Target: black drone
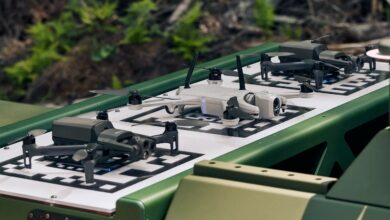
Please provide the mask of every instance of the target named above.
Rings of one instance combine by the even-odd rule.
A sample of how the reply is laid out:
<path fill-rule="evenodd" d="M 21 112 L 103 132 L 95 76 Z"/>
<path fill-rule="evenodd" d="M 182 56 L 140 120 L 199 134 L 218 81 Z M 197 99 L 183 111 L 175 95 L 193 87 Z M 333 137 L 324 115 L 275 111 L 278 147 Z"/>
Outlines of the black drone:
<path fill-rule="evenodd" d="M 94 169 L 97 164 L 103 163 L 114 157 L 122 157 L 127 160 L 134 161 L 142 159 L 146 159 L 156 151 L 156 145 L 162 143 L 166 143 L 170 144 L 171 155 L 178 151 L 178 132 L 176 124 L 172 122 L 165 122 L 165 130 L 162 134 L 151 136 L 147 136 L 120 129 L 115 129 L 110 121 L 106 120 L 101 120 L 70 117 L 64 117 L 53 122 L 52 138 L 55 144 L 47 146 L 39 146 L 36 144 L 35 137 L 47 131 L 39 129 L 29 132 L 28 135 L 22 138 L 23 143 L 22 147 L 24 164 L 26 168 L 31 168 L 31 158 L 34 156 L 72 156 L 73 161 L 80 162 L 84 169 L 86 183 L 94 183 Z"/>
<path fill-rule="evenodd" d="M 280 44 L 279 48 L 279 52 L 273 52 L 250 55 L 260 57 L 261 72 L 251 76 L 254 77 L 260 75 L 263 80 L 268 80 L 268 73 L 270 72 L 274 75 L 278 75 L 293 76 L 297 75 L 309 78 L 314 79 L 316 89 L 322 88 L 322 84 L 324 77 L 330 75 L 335 76 L 339 75 L 341 70 L 347 75 L 355 72 L 359 72 L 363 67 L 365 63 L 369 63 L 369 70 L 376 70 L 376 59 L 369 57 L 365 52 L 363 55 L 355 56 L 348 55 L 342 52 L 329 50 L 323 40 L 329 36 L 325 36 L 314 40 L 310 40 L 298 42 L 288 42 Z M 273 63 L 271 60 L 272 57 L 279 57 L 280 63 Z M 366 51 L 372 49 L 372 46 L 366 47 Z"/>

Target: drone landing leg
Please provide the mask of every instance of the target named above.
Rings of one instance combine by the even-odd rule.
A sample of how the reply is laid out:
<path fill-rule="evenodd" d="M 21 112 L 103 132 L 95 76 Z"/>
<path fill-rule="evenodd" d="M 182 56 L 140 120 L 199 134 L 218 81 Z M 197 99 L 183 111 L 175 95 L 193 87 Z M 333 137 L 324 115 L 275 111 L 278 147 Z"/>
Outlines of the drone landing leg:
<path fill-rule="evenodd" d="M 83 161 L 84 170 L 85 176 L 85 180 L 87 184 L 91 184 L 94 183 L 94 170 L 96 162 L 95 160 L 85 160 L 87 161 Z"/>
<path fill-rule="evenodd" d="M 32 166 L 31 161 L 31 157 L 29 153 L 29 151 L 24 151 L 23 153 L 23 157 L 24 165 L 26 168 L 31 169 Z"/>

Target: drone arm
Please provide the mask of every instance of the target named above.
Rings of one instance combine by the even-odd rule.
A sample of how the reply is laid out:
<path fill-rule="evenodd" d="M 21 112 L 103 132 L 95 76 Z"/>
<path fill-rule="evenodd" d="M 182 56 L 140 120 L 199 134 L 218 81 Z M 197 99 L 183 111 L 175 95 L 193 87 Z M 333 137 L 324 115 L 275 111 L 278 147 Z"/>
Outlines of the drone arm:
<path fill-rule="evenodd" d="M 265 65 L 271 71 L 277 71 L 296 70 L 301 70 L 310 69 L 312 68 L 312 64 L 307 62 L 298 62 L 280 63 L 274 63 L 270 61 L 266 61 L 261 65 Z"/>
<path fill-rule="evenodd" d="M 61 145 L 57 146 L 55 145 L 43 146 L 39 146 L 34 143 L 35 144 L 25 145 L 22 146 L 23 150 L 23 158 L 25 167 L 30 168 L 31 168 L 31 158 L 34 156 L 58 156 L 71 155 L 78 150 L 83 149 L 87 146 L 85 145 Z"/>
<path fill-rule="evenodd" d="M 278 96 L 280 96 L 286 99 L 301 98 L 309 98 L 314 94 L 312 93 L 295 92 L 292 92 L 290 93 L 278 93 Z"/>
<path fill-rule="evenodd" d="M 340 68 L 344 68 L 344 72 L 347 74 L 349 74 L 356 70 L 357 67 L 352 60 L 342 60 L 340 59 L 324 58 L 319 59 L 323 62 L 328 63 L 332 65 L 336 66 Z"/>
<path fill-rule="evenodd" d="M 175 100 L 163 99 L 165 100 L 149 100 L 137 106 L 142 107 L 166 106 L 173 106 L 196 105 L 200 105 L 200 99 L 197 97 L 191 97 L 185 98 L 179 97 L 175 97 Z M 133 106 L 129 105 L 130 108 Z M 182 91 L 186 91 L 188 90 L 184 90 Z"/>
<path fill-rule="evenodd" d="M 312 69 L 314 63 L 304 62 L 300 61 L 300 62 L 278 63 L 274 63 L 270 61 L 266 61 L 261 63 L 261 75 L 263 79 L 267 79 L 268 73 L 268 72 L 273 71 L 277 71 L 296 70 L 301 70 Z"/>

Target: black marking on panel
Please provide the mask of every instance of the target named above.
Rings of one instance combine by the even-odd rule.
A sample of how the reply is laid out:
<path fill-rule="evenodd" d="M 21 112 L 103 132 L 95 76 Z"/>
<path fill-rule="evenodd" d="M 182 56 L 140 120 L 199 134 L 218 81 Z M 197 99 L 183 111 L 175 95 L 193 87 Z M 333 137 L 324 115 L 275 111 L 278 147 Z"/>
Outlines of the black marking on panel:
<path fill-rule="evenodd" d="M 17 168 L 17 166 L 23 166 L 22 160 L 22 156 L 15 157 L 0 164 L 0 174 L 3 175 L 16 177 L 20 178 L 61 185 L 103 192 L 108 192 L 112 193 L 130 186 L 141 181 L 156 175 L 202 156 L 204 154 L 182 151 L 171 154 L 170 149 L 160 149 L 151 157 L 157 157 L 149 161 L 145 161 L 145 166 L 140 168 L 132 167 L 125 167 L 132 164 L 132 161 L 126 160 L 117 160 L 113 163 L 97 164 L 95 171 L 95 184 L 87 184 L 83 181 L 84 177 L 83 169 L 76 169 L 78 168 L 82 168 L 81 164 L 73 161 L 67 157 L 40 157 L 33 160 L 33 167 L 42 162 L 49 162 L 46 166 L 58 170 L 53 178 L 45 179 L 46 174 L 42 173 L 37 173 L 31 176 L 21 174 L 12 172 L 7 172 Z M 115 180 L 115 176 L 109 180 L 100 180 L 99 177 L 113 172 L 120 168 L 124 171 L 114 174 L 118 177 L 122 176 L 129 177 L 134 177 L 134 179 L 124 183 Z M 167 163 L 163 157 L 167 156 L 169 157 L 180 156 L 184 155 L 183 157 L 172 163 Z M 60 173 L 65 173 L 64 170 L 75 172 L 75 175 L 67 177 Z M 162 166 L 157 169 L 150 172 L 147 170 L 148 166 Z M 11 169 L 6 167 L 6 165 L 16 166 Z M 112 165 L 112 169 L 108 168 Z M 135 162 L 140 162 L 140 160 Z"/>
<path fill-rule="evenodd" d="M 261 119 L 241 121 L 237 126 L 233 128 L 229 128 L 221 126 L 212 126 L 217 124 L 222 125 L 221 119 L 215 116 L 207 115 L 202 114 L 200 108 L 192 108 L 190 111 L 186 110 L 184 114 L 176 116 L 172 116 L 172 120 L 169 121 L 173 122 L 176 120 L 185 120 L 189 121 L 188 124 L 191 124 L 191 121 L 195 121 L 193 126 L 179 126 L 180 129 L 185 130 L 215 134 L 219 135 L 232 136 L 238 137 L 245 138 L 269 128 L 313 110 L 313 108 L 309 108 L 297 106 L 288 106 L 286 112 L 282 112 L 278 118 L 272 119 Z M 151 117 L 147 117 L 148 115 L 144 114 L 136 115 L 129 118 L 123 120 L 123 121 L 132 123 L 143 124 L 147 124 L 157 126 L 164 127 L 164 123 L 157 117 L 155 117 L 151 114 L 159 112 L 162 108 L 158 108 L 148 111 Z M 202 125 L 196 124 L 196 121 L 201 121 L 208 122 L 208 125 Z"/>
<path fill-rule="evenodd" d="M 361 70 L 360 72 L 349 74 L 351 75 L 339 74 L 329 74 L 324 77 L 323 86 L 324 87 L 317 92 L 338 95 L 342 95 L 347 96 L 368 87 L 385 80 L 390 77 L 389 71 L 385 71 L 375 70 L 370 72 L 369 70 Z M 255 77 L 247 76 L 245 79 L 246 83 L 249 84 L 259 85 L 273 87 L 300 90 L 299 84 L 294 78 L 293 76 L 275 75 L 269 74 L 269 78 L 266 80 L 262 80 L 259 74 L 255 74 L 254 73 Z M 238 80 L 233 81 L 238 83 Z M 312 80 L 312 84 L 315 82 Z"/>

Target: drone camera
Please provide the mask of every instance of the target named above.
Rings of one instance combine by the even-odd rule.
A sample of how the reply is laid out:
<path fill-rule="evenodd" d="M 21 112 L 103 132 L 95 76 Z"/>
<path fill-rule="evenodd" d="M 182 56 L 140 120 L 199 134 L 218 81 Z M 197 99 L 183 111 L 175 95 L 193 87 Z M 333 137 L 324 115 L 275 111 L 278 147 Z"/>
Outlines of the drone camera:
<path fill-rule="evenodd" d="M 274 95 L 270 94 L 262 93 L 258 93 L 260 94 L 255 94 L 255 101 L 256 105 L 263 111 L 260 111 L 260 118 L 266 119 L 270 119 L 274 117 L 279 115 L 282 108 L 282 100 L 278 97 Z"/>

